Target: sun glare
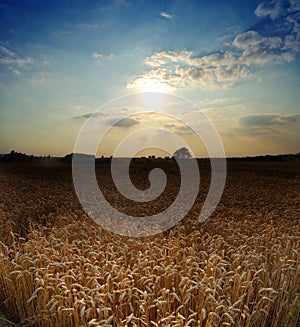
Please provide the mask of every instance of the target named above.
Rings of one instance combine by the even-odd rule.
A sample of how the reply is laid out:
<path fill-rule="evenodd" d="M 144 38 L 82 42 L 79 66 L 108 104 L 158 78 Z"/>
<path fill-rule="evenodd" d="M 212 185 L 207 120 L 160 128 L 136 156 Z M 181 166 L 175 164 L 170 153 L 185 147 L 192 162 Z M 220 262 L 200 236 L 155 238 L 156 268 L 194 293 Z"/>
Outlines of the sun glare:
<path fill-rule="evenodd" d="M 139 96 L 141 104 L 145 109 L 150 110 L 154 110 L 154 111 L 158 110 L 163 106 L 165 102 L 166 95 L 165 93 L 155 92 L 144 92 L 139 94 Z"/>
<path fill-rule="evenodd" d="M 162 83 L 159 79 L 151 78 L 143 78 L 138 82 L 137 87 L 140 92 L 154 92 L 167 93 L 171 93 L 173 90 L 173 88 L 169 85 L 165 83 Z"/>
<path fill-rule="evenodd" d="M 165 83 L 162 83 L 159 79 L 153 78 L 148 78 L 144 77 L 135 81 L 135 85 L 132 86 L 136 91 L 140 92 L 140 100 L 142 105 L 146 108 L 152 110 L 156 110 L 160 108 L 164 104 L 167 94 L 174 92 L 173 87 Z"/>

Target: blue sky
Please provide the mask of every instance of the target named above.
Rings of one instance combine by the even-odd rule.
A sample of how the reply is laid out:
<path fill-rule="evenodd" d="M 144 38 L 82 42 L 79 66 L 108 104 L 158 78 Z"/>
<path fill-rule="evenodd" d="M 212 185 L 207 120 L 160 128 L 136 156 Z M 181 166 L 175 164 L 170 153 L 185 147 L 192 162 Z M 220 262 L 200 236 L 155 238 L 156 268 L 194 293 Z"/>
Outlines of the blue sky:
<path fill-rule="evenodd" d="M 211 119 L 221 136 L 227 156 L 286 153 L 300 151 L 299 133 L 300 123 L 300 4 L 298 0 L 252 1 L 185 1 L 181 0 L 141 1 L 118 0 L 110 1 L 0 1 L 0 153 L 7 152 L 13 149 L 27 153 L 61 155 L 72 151 L 77 134 L 89 113 L 93 112 L 108 101 L 134 92 L 149 91 L 168 92 L 185 98 L 192 102 Z M 105 112 L 106 121 L 110 121 L 112 112 Z M 105 155 L 109 155 L 111 151 L 108 147 L 102 150 Z M 180 111 L 171 112 L 180 116 Z"/>

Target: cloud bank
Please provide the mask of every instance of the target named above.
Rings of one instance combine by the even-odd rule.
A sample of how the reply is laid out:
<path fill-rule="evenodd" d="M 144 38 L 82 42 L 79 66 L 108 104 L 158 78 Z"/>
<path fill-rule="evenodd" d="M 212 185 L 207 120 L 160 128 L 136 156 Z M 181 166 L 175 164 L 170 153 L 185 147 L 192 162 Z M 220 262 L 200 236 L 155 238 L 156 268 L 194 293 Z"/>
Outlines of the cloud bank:
<path fill-rule="evenodd" d="M 298 114 L 298 113 L 285 115 L 281 114 L 268 114 L 264 113 L 266 114 L 254 114 L 243 116 L 239 118 L 239 121 L 242 126 L 249 127 L 257 128 L 264 127 L 286 127 L 292 124 L 296 123 L 300 124 L 300 114 Z"/>

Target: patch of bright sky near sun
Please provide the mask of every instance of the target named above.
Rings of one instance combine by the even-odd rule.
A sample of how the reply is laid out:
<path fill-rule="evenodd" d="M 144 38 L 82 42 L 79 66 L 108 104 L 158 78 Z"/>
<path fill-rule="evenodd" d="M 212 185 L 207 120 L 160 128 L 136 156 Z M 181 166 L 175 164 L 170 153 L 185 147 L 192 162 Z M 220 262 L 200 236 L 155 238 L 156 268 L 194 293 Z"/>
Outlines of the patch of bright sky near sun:
<path fill-rule="evenodd" d="M 107 102 L 124 95 L 145 91 L 164 92 L 184 97 L 207 115 L 220 133 L 227 156 L 239 156 L 264 154 L 293 153 L 300 151 L 300 6 L 299 0 L 247 1 L 153 0 L 130 1 L 126 0 L 104 1 L 34 1 L 0 0 L 0 154 L 13 150 L 40 155 L 63 155 L 72 152 L 77 133 L 90 114 Z M 197 119 L 197 112 L 166 103 L 153 103 L 157 106 L 169 106 L 169 113 L 188 122 Z M 106 125 L 113 124 L 114 119 L 124 113 L 120 107 L 115 110 L 104 110 L 98 116 Z M 114 134 L 121 136 L 137 125 L 139 121 L 132 124 L 120 124 L 114 127 Z M 109 140 L 102 150 L 102 154 L 111 155 Z M 181 127 L 162 122 L 171 129 Z"/>

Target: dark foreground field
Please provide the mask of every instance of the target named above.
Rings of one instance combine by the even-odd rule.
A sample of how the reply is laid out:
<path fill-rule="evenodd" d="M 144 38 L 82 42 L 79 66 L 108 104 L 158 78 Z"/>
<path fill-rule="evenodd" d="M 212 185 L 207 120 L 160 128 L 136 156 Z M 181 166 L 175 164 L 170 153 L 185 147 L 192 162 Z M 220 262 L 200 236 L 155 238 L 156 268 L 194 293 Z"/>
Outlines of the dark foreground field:
<path fill-rule="evenodd" d="M 234 161 L 228 163 L 228 175 L 225 189 L 221 202 L 211 217 L 201 224 L 197 219 L 208 190 L 210 170 L 207 162 L 200 162 L 201 183 L 199 196 L 186 218 L 169 231 L 147 238 L 125 238 L 106 231 L 97 226 L 83 211 L 75 193 L 72 182 L 71 165 L 54 163 L 50 164 L 23 164 L 1 163 L 0 171 L 0 307 L 8 319 L 21 326 L 233 326 L 298 326 L 300 307 L 299 296 L 300 286 L 300 214 L 299 210 L 300 178 L 300 162 L 259 163 Z M 161 164 L 168 175 L 168 184 L 164 194 L 150 204 L 135 204 L 121 196 L 113 186 L 108 165 L 100 164 L 96 167 L 99 184 L 109 202 L 123 212 L 140 216 L 156 214 L 169 206 L 175 198 L 180 184 L 177 166 L 171 162 Z M 132 167 L 132 178 L 135 185 L 141 188 L 149 186 L 147 176 L 149 169 L 160 163 L 138 164 Z"/>

